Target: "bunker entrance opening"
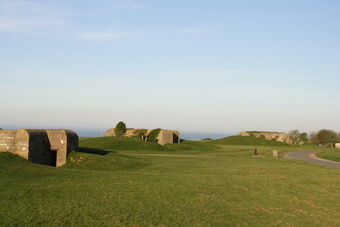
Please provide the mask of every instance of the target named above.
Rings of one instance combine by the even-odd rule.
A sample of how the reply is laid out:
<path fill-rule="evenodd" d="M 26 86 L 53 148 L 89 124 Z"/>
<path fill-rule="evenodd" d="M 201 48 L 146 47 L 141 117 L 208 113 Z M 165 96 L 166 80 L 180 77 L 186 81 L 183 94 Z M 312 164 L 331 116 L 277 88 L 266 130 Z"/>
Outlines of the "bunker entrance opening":
<path fill-rule="evenodd" d="M 56 150 L 51 150 L 51 156 L 52 154 L 51 158 L 50 165 L 56 167 L 57 165 L 57 155 L 58 151 Z"/>
<path fill-rule="evenodd" d="M 179 142 L 179 138 L 174 132 L 173 137 L 173 142 L 174 144 L 178 144 Z"/>

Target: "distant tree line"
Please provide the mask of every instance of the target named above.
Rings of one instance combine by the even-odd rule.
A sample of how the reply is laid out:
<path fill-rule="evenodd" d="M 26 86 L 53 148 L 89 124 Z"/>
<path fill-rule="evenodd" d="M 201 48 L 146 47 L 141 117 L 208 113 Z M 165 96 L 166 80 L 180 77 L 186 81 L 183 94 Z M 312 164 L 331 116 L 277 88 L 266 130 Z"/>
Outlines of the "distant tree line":
<path fill-rule="evenodd" d="M 300 133 L 299 130 L 293 130 L 289 132 L 290 137 L 292 140 L 294 144 L 299 144 L 308 142 L 315 145 L 321 145 L 332 146 L 336 143 L 340 142 L 340 132 L 338 133 L 332 130 L 323 129 L 316 132 L 312 132 L 308 134 L 309 133 L 304 132 Z"/>

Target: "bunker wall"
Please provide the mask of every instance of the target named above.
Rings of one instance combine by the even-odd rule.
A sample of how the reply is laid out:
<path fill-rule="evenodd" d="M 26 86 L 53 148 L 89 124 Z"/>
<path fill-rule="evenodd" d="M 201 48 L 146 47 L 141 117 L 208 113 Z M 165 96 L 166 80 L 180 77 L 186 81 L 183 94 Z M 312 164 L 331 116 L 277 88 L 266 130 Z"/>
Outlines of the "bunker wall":
<path fill-rule="evenodd" d="M 26 159 L 29 159 L 29 133 L 24 129 L 20 129 L 16 131 L 15 142 L 16 140 L 16 149 L 11 153 L 14 153 Z"/>
<path fill-rule="evenodd" d="M 114 128 L 112 128 L 108 130 L 104 133 L 104 136 L 115 136 Z"/>
<path fill-rule="evenodd" d="M 78 135 L 72 131 L 68 130 L 66 130 L 67 140 L 67 151 L 68 153 L 72 151 L 74 151 L 78 152 L 78 148 L 79 140 Z"/>
<path fill-rule="evenodd" d="M 59 167 L 65 164 L 67 160 L 67 147 L 68 141 L 67 136 L 65 130 L 46 130 L 48 135 L 51 146 L 51 149 L 53 153 L 56 152 L 56 159 L 55 166 Z"/>
<path fill-rule="evenodd" d="M 178 131 L 172 130 L 161 130 L 159 135 L 157 139 L 158 139 L 158 143 L 162 145 L 169 144 L 180 143 L 180 135 Z"/>
<path fill-rule="evenodd" d="M 52 152 L 50 148 L 50 142 L 46 131 L 44 130 L 28 130 L 29 138 L 29 148 L 28 159 L 34 163 L 43 164 L 48 165 L 55 166 L 55 162 L 56 158 L 55 153 Z"/>
<path fill-rule="evenodd" d="M 0 130 L 0 152 L 15 152 L 16 150 L 16 143 L 15 139 L 16 135 L 16 130 Z"/>
<path fill-rule="evenodd" d="M 293 142 L 289 135 L 290 134 L 285 133 L 271 132 L 242 132 L 238 135 L 243 136 L 252 136 L 250 135 L 257 137 L 255 138 L 263 137 L 267 140 L 275 140 L 279 142 L 287 143 L 288 144 L 292 144 Z"/>

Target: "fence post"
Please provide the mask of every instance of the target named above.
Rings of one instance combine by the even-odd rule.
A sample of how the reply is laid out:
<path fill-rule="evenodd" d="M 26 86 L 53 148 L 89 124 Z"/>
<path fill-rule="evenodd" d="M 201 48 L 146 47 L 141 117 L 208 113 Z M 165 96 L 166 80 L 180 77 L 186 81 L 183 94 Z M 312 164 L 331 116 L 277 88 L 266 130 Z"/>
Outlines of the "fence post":
<path fill-rule="evenodd" d="M 278 151 L 277 150 L 273 150 L 273 157 L 277 158 L 278 156 Z"/>

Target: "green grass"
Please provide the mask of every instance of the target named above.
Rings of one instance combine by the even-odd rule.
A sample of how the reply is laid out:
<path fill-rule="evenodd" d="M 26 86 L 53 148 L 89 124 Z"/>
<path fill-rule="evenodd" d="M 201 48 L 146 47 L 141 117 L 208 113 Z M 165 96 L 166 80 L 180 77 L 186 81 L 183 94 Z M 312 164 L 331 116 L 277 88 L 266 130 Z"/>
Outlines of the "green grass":
<path fill-rule="evenodd" d="M 280 147 L 284 147 L 291 146 L 291 145 L 273 140 L 267 140 L 264 138 L 257 138 L 254 136 L 233 136 L 224 138 L 221 139 L 213 140 L 212 143 L 224 144 L 235 145 L 246 145 L 265 146 Z"/>
<path fill-rule="evenodd" d="M 203 152 L 210 151 L 214 151 L 219 149 L 219 146 L 215 144 L 209 143 L 209 141 L 208 140 L 200 141 L 191 141 L 187 140 L 189 141 L 184 141 L 180 144 L 169 144 L 165 145 L 169 150 L 176 151 L 191 151 L 198 152 L 205 151 Z"/>
<path fill-rule="evenodd" d="M 92 137 L 94 138 L 89 138 L 82 140 L 80 140 L 80 147 L 83 147 L 101 149 L 111 151 L 127 151 L 125 150 L 134 151 L 161 151 L 168 150 L 167 148 L 158 144 L 150 142 L 146 142 L 135 138 L 119 137 L 121 138 L 111 137 Z"/>
<path fill-rule="evenodd" d="M 67 164 L 63 167 L 70 168 L 80 169 L 95 170 L 105 171 L 126 170 L 134 170 L 139 169 L 151 164 L 150 162 L 140 157 L 135 157 L 127 155 L 121 154 L 115 152 L 99 153 L 95 150 L 92 153 L 91 150 L 86 150 L 87 153 L 81 152 L 73 152 L 69 155 Z M 85 150 L 80 150 L 83 151 Z"/>
<path fill-rule="evenodd" d="M 217 145 L 203 141 L 184 141 L 180 144 L 168 144 L 164 146 L 151 142 L 142 141 L 138 139 L 134 138 L 130 138 L 124 137 L 120 138 L 112 137 L 94 137 L 80 140 L 80 148 L 89 148 L 100 149 L 108 151 L 129 151 L 134 153 L 138 152 L 139 153 L 162 152 L 171 151 L 175 153 L 178 151 L 194 151 L 192 152 L 205 151 L 209 150 L 212 151 L 218 149 Z"/>
<path fill-rule="evenodd" d="M 312 148 L 284 146 L 277 147 L 265 146 L 256 146 L 262 155 L 254 157 L 251 151 L 255 145 L 231 145 L 227 143 L 188 141 L 181 145 L 164 146 L 160 151 L 155 144 L 142 145 L 142 150 L 137 150 L 135 141 L 127 140 L 125 144 L 95 138 L 81 141 L 81 146 L 92 146 L 70 155 L 68 165 L 58 168 L 33 164 L 12 154 L 0 153 L 0 226 L 170 226 L 339 226 L 340 181 L 338 169 L 285 158 L 274 158 L 270 156 L 272 149 L 278 149 L 281 155 L 286 152 Z"/>
<path fill-rule="evenodd" d="M 340 162 L 340 150 L 334 150 L 336 151 L 332 150 L 334 151 L 325 152 L 317 153 L 317 156 L 321 158 L 329 160 L 334 161 Z"/>

